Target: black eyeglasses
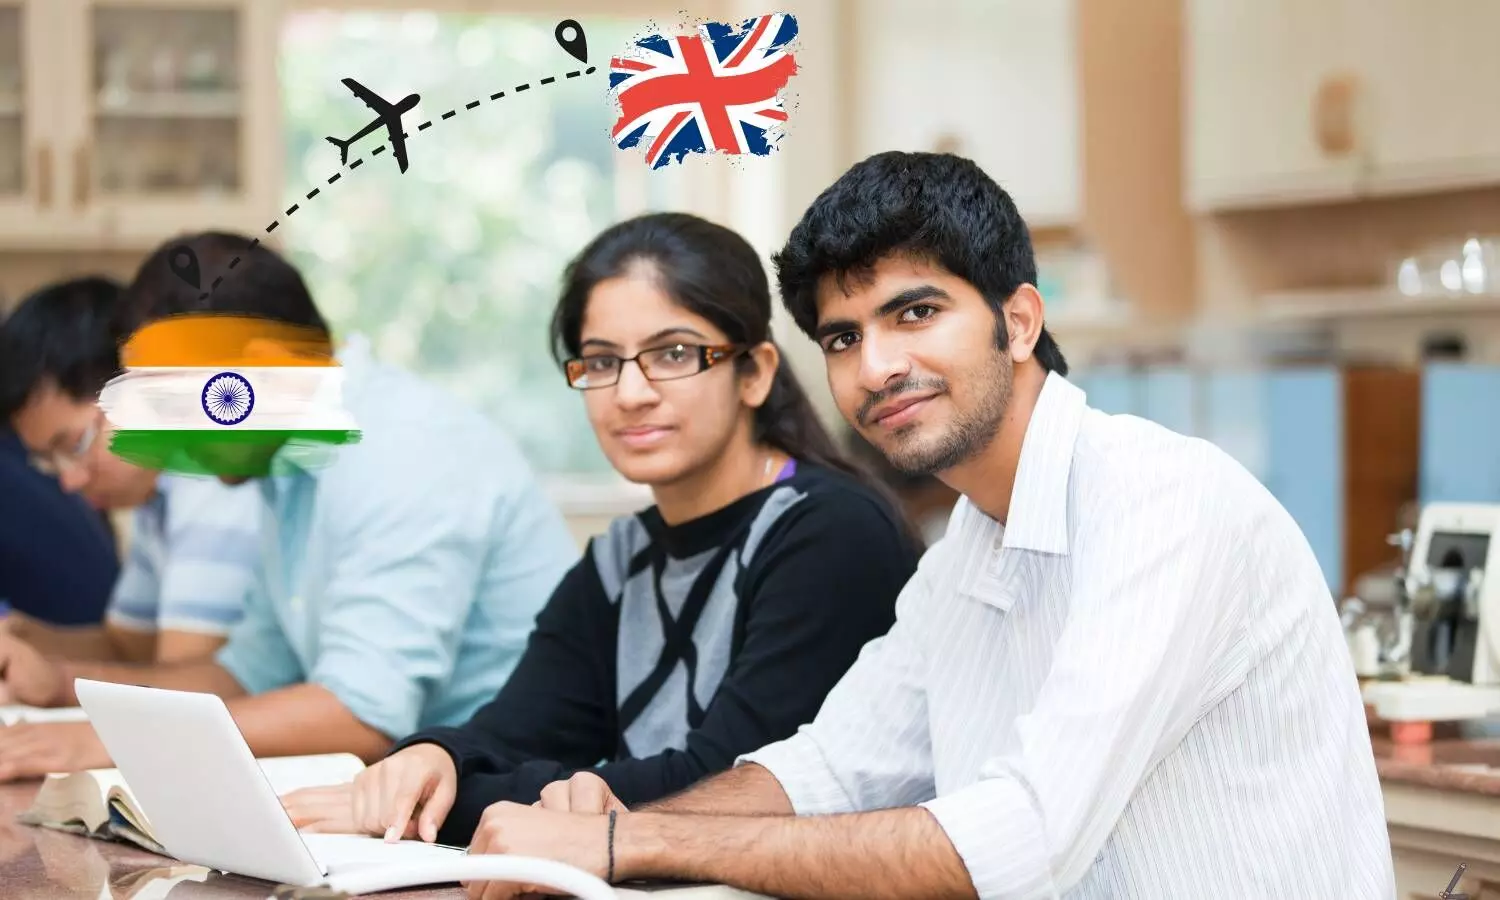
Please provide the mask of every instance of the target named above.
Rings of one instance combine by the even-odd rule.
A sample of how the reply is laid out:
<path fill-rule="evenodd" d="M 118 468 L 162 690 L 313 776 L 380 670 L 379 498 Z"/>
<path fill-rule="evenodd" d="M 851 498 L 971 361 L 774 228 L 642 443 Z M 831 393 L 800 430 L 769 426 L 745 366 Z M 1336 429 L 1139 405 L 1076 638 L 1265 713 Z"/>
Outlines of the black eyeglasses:
<path fill-rule="evenodd" d="M 631 357 L 604 354 L 588 355 L 567 360 L 565 364 L 565 373 L 570 387 L 581 390 L 597 389 L 616 384 L 626 363 L 635 361 L 644 377 L 652 381 L 663 381 L 690 377 L 740 354 L 746 349 L 738 345 L 714 345 L 674 344 L 674 345 L 643 350 Z"/>

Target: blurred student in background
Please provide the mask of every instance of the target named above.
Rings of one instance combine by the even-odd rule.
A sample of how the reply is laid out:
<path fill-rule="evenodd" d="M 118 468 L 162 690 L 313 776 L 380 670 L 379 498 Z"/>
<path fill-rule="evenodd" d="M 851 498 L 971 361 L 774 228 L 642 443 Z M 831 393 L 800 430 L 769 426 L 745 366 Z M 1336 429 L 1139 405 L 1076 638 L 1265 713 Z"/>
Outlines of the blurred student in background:
<path fill-rule="evenodd" d="M 579 390 L 601 447 L 622 476 L 652 487 L 654 506 L 618 520 L 591 545 L 552 595 L 513 678 L 473 719 L 460 727 L 428 728 L 405 739 L 394 754 L 347 785 L 298 791 L 284 800 L 298 826 L 467 844 L 485 807 L 500 800 L 532 803 L 548 783 L 586 769 L 630 803 L 656 800 L 730 766 L 737 755 L 787 736 L 811 718 L 865 644 L 892 626 L 896 596 L 915 570 L 920 548 L 895 502 L 843 458 L 770 338 L 771 301 L 767 277 L 754 248 L 732 231 L 687 214 L 654 214 L 620 223 L 597 237 L 571 265 L 553 321 L 553 345 L 570 385 Z"/>
<path fill-rule="evenodd" d="M 462 724 L 505 683 L 547 598 L 576 556 L 577 545 L 517 447 L 504 432 L 442 391 L 373 359 L 365 341 L 356 337 L 339 350 L 344 403 L 360 427 L 361 441 L 338 449 L 327 467 L 273 466 L 251 488 L 265 503 L 255 580 L 242 617 L 213 658 L 153 666 L 50 662 L 18 642 L 0 639 L 0 679 L 17 701 L 39 705 L 72 705 L 75 676 L 222 695 L 257 757 L 350 751 L 370 761 L 384 754 L 392 741 L 423 727 Z M 140 326 L 185 312 L 208 312 L 253 317 L 315 333 L 331 354 L 332 337 L 296 269 L 264 245 L 236 235 L 209 233 L 173 240 L 145 260 L 126 296 L 127 324 Z M 87 723 L 33 725 L 0 730 L 0 779 L 105 765 L 108 757 Z M 238 269 L 206 297 L 171 272 L 169 255 L 186 245 L 206 271 L 227 271 L 229 260 L 239 257 Z"/>
<path fill-rule="evenodd" d="M 109 454 L 107 425 L 97 403 L 100 390 L 117 371 L 123 286 L 103 278 L 85 278 L 47 286 L 25 299 L 0 327 L 0 412 L 39 469 L 54 475 L 64 490 L 76 494 L 97 510 L 134 509 L 127 556 L 117 582 L 112 581 L 103 641 L 89 647 L 59 641 L 46 630 L 25 626 L 9 630 L 37 650 L 71 658 L 134 662 L 170 662 L 209 658 L 241 615 L 254 572 L 260 500 L 254 490 L 226 486 L 212 479 L 160 476 Z M 98 542 L 91 532 L 76 537 L 80 572 L 54 575 L 56 588 L 73 590 L 79 579 L 89 576 Z M 61 594 L 58 600 L 65 608 L 88 598 Z"/>
<path fill-rule="evenodd" d="M 81 498 L 63 492 L 57 478 L 34 467 L 23 444 L 10 428 L 0 421 L 0 497 L 6 498 L 0 506 L 0 619 L 8 630 L 22 635 L 52 651 L 98 652 L 105 645 L 101 625 L 119 567 L 114 535 L 104 515 L 88 506 Z"/>

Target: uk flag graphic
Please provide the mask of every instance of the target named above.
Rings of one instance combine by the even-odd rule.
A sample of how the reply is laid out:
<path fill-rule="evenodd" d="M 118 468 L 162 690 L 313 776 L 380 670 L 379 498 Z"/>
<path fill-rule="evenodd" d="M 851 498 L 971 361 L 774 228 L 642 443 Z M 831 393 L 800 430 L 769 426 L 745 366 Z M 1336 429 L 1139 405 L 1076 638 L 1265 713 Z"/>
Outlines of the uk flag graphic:
<path fill-rule="evenodd" d="M 717 22 L 700 25 L 692 35 L 649 35 L 634 42 L 625 56 L 611 58 L 610 89 L 621 111 L 610 136 L 620 150 L 646 146 L 645 161 L 653 170 L 683 159 L 688 153 L 770 154 L 788 116 L 779 95 L 798 68 L 787 46 L 797 37 L 797 21 L 790 14 L 776 13 L 745 20 L 738 29 Z"/>

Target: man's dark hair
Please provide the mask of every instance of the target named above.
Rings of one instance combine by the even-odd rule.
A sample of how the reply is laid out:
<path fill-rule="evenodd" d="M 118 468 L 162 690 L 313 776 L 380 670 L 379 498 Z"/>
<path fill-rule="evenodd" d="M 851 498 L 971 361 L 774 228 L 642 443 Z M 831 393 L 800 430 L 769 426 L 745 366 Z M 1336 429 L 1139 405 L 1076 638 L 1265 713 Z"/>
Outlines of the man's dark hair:
<path fill-rule="evenodd" d="M 6 422 L 49 382 L 74 399 L 92 401 L 119 369 L 120 313 L 124 285 L 104 277 L 85 277 L 45 286 L 25 298 L 0 325 L 0 422 Z"/>
<path fill-rule="evenodd" d="M 783 249 L 772 257 L 783 301 L 796 324 L 811 338 L 817 325 L 817 288 L 822 277 L 832 274 L 839 285 L 868 276 L 877 261 L 896 254 L 923 260 L 971 283 L 997 315 L 997 341 L 1002 349 L 1008 344 L 1007 332 L 999 322 L 1002 305 L 1020 285 L 1037 282 L 1036 266 L 1028 228 L 1008 194 L 972 161 L 955 155 L 890 151 L 871 156 L 850 169 L 816 199 L 792 231 Z M 1044 370 L 1067 374 L 1067 363 L 1052 335 L 1043 327 L 1035 348 L 1035 357 Z"/>
<path fill-rule="evenodd" d="M 327 334 L 328 328 L 296 268 L 270 248 L 245 236 L 221 232 L 205 232 L 176 238 L 163 244 L 142 264 L 127 291 L 126 304 L 131 329 L 168 316 L 192 312 L 209 312 L 253 316 L 288 324 L 313 327 Z M 200 286 L 194 286 L 174 272 L 171 265 L 173 253 L 184 246 L 196 255 Z"/>

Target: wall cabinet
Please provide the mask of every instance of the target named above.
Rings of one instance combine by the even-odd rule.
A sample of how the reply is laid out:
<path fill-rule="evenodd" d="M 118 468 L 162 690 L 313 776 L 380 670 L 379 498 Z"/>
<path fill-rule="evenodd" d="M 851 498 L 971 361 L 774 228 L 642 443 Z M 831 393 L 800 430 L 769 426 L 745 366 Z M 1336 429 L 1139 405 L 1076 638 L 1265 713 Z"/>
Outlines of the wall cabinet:
<path fill-rule="evenodd" d="M 1493 412 L 1500 389 L 1500 367 L 1457 363 L 1430 363 L 1423 372 L 1421 417 L 1422 445 L 1420 492 L 1422 502 L 1465 502 L 1500 503 L 1500 419 Z"/>
<path fill-rule="evenodd" d="M 1493 51 L 1492 36 L 1500 26 L 1500 5 L 1486 0 L 1230 0 L 1188 0 L 1185 23 L 1186 196 L 1189 207 L 1201 211 L 1259 207 L 1500 183 L 1500 119 L 1486 114 L 1487 92 L 1500 78 L 1500 60 Z"/>
<path fill-rule="evenodd" d="M 0 0 L 0 249 L 49 248 L 146 248 L 182 231 L 211 227 L 259 231 L 275 217 L 280 190 L 279 86 L 275 74 L 282 0 Z"/>
<path fill-rule="evenodd" d="M 924 0 L 872 0 L 859 4 L 850 41 L 858 102 L 853 150 L 856 159 L 887 150 L 929 151 L 945 147 L 972 158 L 1011 195 L 1032 228 L 1076 226 L 1082 212 L 1082 166 L 1074 0 Z"/>

